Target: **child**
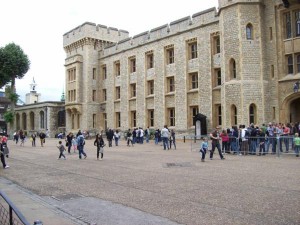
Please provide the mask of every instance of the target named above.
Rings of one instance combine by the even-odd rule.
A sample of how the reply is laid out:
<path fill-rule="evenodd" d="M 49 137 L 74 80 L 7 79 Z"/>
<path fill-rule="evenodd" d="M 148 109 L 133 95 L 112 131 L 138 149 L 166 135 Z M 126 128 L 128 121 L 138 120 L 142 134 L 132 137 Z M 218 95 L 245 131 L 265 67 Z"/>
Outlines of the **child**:
<path fill-rule="evenodd" d="M 62 145 L 62 141 L 59 141 L 59 145 L 57 145 L 58 150 L 59 148 L 60 154 L 58 159 L 62 158 L 60 157 L 63 156 L 66 161 L 66 158 L 64 154 L 63 155 L 64 150 L 65 152 L 66 150 L 63 144 Z"/>
<path fill-rule="evenodd" d="M 200 151 L 202 155 L 201 162 L 205 162 L 205 156 L 208 149 L 208 140 L 205 136 L 203 139 L 202 145 L 201 143 Z"/>
<path fill-rule="evenodd" d="M 300 140 L 299 133 L 295 133 L 294 144 L 295 149 L 296 157 L 299 157 L 300 144 Z"/>
<path fill-rule="evenodd" d="M 74 148 L 74 154 L 77 148 L 77 141 L 74 135 L 72 141 L 73 150 Z"/>

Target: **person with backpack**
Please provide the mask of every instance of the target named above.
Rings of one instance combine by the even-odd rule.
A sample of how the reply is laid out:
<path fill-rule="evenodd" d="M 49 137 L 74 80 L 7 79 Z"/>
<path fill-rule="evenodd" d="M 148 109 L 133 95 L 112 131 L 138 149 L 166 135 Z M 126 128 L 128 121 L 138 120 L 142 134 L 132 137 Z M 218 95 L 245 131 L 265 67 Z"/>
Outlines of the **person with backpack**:
<path fill-rule="evenodd" d="M 83 134 L 80 132 L 78 132 L 77 143 L 77 148 L 79 152 L 79 159 L 83 158 L 82 157 L 82 155 L 84 155 L 84 159 L 88 158 L 87 157 L 87 155 L 84 151 L 84 148 L 85 142 Z"/>

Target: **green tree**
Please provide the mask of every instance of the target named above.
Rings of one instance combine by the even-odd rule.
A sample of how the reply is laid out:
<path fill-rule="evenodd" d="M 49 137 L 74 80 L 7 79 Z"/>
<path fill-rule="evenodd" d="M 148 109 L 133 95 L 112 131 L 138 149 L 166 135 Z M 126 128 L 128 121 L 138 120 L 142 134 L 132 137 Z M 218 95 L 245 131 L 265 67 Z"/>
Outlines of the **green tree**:
<path fill-rule="evenodd" d="M 0 48 L 0 87 L 2 87 L 8 83 L 11 82 L 11 88 L 15 93 L 15 79 L 19 79 L 23 78 L 25 74 L 26 74 L 30 67 L 30 62 L 28 58 L 28 57 L 19 46 L 13 43 L 10 43 L 5 46 Z"/>
<path fill-rule="evenodd" d="M 10 43 L 5 46 L 0 48 L 0 88 L 9 83 L 10 83 L 10 88 L 6 88 L 6 92 L 8 95 L 8 97 L 11 101 L 11 105 L 10 110 L 5 113 L 5 120 L 11 123 L 11 126 L 13 126 L 13 120 L 15 105 L 19 96 L 16 94 L 15 83 L 15 79 L 19 79 L 23 78 L 25 74 L 26 74 L 30 67 L 30 62 L 27 55 L 23 51 L 19 46 L 13 43 Z"/>

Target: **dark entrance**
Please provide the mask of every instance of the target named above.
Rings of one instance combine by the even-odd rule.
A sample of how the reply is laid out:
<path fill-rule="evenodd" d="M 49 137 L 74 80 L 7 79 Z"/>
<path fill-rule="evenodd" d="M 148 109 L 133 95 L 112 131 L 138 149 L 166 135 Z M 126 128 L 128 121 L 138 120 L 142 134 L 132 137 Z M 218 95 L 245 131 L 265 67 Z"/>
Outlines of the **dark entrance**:
<path fill-rule="evenodd" d="M 204 136 L 202 135 L 207 135 L 207 117 L 205 115 L 198 113 L 194 118 L 194 119 L 193 123 L 194 121 L 195 131 L 195 136 L 200 136 L 198 135 Z"/>
<path fill-rule="evenodd" d="M 298 98 L 294 100 L 290 103 L 290 122 L 299 122 L 300 120 L 300 98 Z"/>

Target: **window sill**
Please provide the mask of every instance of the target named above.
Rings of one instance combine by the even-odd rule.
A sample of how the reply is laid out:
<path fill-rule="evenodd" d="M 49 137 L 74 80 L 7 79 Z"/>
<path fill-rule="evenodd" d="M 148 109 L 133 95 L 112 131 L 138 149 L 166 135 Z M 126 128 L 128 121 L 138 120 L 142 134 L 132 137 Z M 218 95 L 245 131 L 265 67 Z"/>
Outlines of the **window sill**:
<path fill-rule="evenodd" d="M 150 95 L 146 96 L 146 99 L 153 98 L 156 96 L 153 94 Z"/>
<path fill-rule="evenodd" d="M 129 101 L 136 100 L 136 97 L 131 97 L 129 100 Z"/>
<path fill-rule="evenodd" d="M 115 101 L 114 99 L 114 103 L 116 103 L 120 102 L 120 99 L 116 99 Z"/>
<path fill-rule="evenodd" d="M 175 94 L 175 92 L 169 92 L 164 95 L 166 96 L 174 96 Z"/>
<path fill-rule="evenodd" d="M 199 91 L 198 89 L 192 89 L 187 92 L 188 93 L 195 93 Z"/>

